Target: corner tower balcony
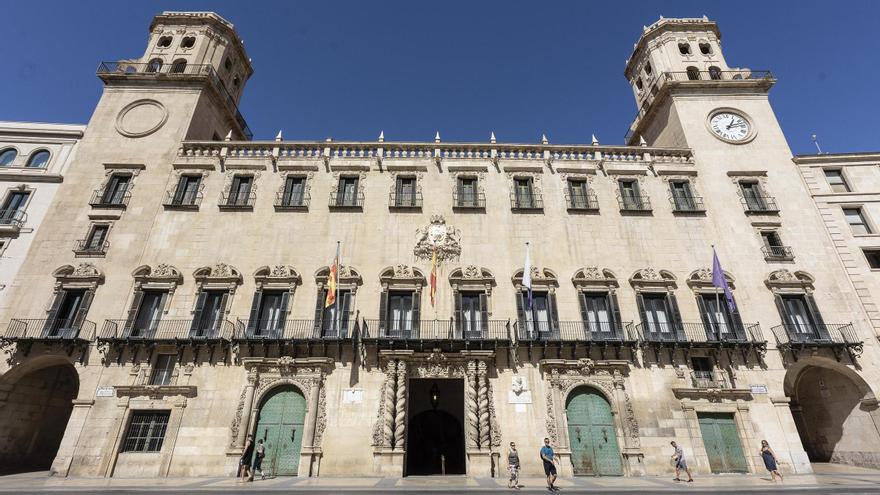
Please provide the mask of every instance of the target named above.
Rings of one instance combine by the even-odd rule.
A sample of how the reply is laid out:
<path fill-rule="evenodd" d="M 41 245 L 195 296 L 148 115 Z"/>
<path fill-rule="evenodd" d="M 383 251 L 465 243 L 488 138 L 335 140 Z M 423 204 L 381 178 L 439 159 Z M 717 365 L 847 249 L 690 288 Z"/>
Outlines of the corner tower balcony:
<path fill-rule="evenodd" d="M 797 324 L 785 324 L 776 326 L 772 328 L 778 347 L 783 354 L 789 352 L 793 360 L 797 361 L 801 352 L 811 353 L 824 348 L 832 351 L 836 359 L 840 361 L 845 352 L 853 362 L 862 354 L 864 345 L 863 341 L 858 335 L 852 323 L 842 324 L 828 324 L 805 321 Z"/>
<path fill-rule="evenodd" d="M 37 344 L 48 346 L 60 345 L 67 351 L 68 355 L 72 355 L 74 351 L 79 350 L 81 362 L 85 357 L 85 352 L 95 335 L 96 324 L 83 318 L 68 319 L 52 318 L 32 319 L 12 318 L 10 322 L 5 335 L 0 338 L 0 348 L 16 343 L 18 349 L 26 357 L 30 352 L 33 346 Z"/>

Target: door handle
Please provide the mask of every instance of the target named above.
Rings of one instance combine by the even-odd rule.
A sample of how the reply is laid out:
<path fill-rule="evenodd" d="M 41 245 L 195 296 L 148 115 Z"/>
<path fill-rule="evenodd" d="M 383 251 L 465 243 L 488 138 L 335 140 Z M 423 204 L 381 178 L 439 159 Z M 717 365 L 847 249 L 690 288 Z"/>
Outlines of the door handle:
<path fill-rule="evenodd" d="M 608 442 L 607 429 L 605 428 L 602 429 L 603 437 L 603 438 L 606 443 Z"/>
<path fill-rule="evenodd" d="M 290 439 L 292 443 L 293 442 L 295 438 L 296 428 L 292 428 L 291 431 L 291 435 Z"/>
<path fill-rule="evenodd" d="M 581 429 L 580 427 L 576 427 L 575 429 L 577 441 L 580 443 L 581 441 Z"/>

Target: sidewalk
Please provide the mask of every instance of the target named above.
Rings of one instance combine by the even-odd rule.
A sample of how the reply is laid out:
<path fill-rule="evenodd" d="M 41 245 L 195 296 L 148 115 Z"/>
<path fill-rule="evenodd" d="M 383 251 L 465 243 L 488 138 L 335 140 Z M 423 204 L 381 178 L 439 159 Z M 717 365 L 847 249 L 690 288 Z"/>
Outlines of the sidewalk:
<path fill-rule="evenodd" d="M 163 492 L 170 493 L 255 492 L 382 493 L 392 492 L 405 493 L 429 492 L 434 493 L 489 492 L 506 491 L 506 478 L 474 478 L 462 476 L 390 478 L 302 478 L 290 477 L 260 480 L 250 483 L 242 483 L 230 478 L 153 478 L 145 479 L 125 478 L 49 478 L 45 472 L 0 476 L 0 493 L 55 492 L 61 491 L 86 493 L 103 492 Z M 880 471 L 847 466 L 819 464 L 814 466 L 816 473 L 809 475 L 787 475 L 783 484 L 769 482 L 769 475 L 705 475 L 696 477 L 694 483 L 681 483 L 672 481 L 671 477 L 607 477 L 600 478 L 584 477 L 561 479 L 557 482 L 561 493 L 698 493 L 742 493 L 768 491 L 790 491 L 820 493 L 880 493 Z M 547 492 L 544 478 L 527 478 L 520 481 L 525 493 Z"/>

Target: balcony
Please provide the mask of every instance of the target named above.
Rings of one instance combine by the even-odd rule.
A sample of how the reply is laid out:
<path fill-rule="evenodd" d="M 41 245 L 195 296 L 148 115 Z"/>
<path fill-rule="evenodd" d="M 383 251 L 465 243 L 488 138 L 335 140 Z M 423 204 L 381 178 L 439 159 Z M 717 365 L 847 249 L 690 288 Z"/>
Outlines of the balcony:
<path fill-rule="evenodd" d="M 847 352 L 853 361 L 863 353 L 863 341 L 858 336 L 853 324 L 827 324 L 804 323 L 800 324 L 785 324 L 772 327 L 779 349 L 783 352 L 789 351 L 796 362 L 800 351 L 822 348 L 830 348 L 839 362 L 843 351 Z"/>
<path fill-rule="evenodd" d="M 356 318 L 344 317 L 342 321 L 338 321 L 292 320 L 281 321 L 275 320 L 258 320 L 240 319 L 236 321 L 233 340 L 239 341 L 254 342 L 285 341 L 289 342 L 334 341 L 351 339 L 356 333 Z"/>
<path fill-rule="evenodd" d="M 453 209 L 462 210 L 485 210 L 486 202 L 484 193 L 473 193 L 454 191 L 453 194 Z"/>
<path fill-rule="evenodd" d="M 17 349 L 27 356 L 34 344 L 41 343 L 47 345 L 61 344 L 67 351 L 68 355 L 72 355 L 74 350 L 80 349 L 80 363 L 84 361 L 89 342 L 95 337 L 96 324 L 87 320 L 43 319 L 24 319 L 12 318 L 10 322 L 5 336 L 0 337 L 0 348 L 12 343 L 17 343 Z"/>
<path fill-rule="evenodd" d="M 157 68 L 153 64 L 122 61 L 109 62 L 105 61 L 100 64 L 96 72 L 103 81 L 127 80 L 131 81 L 138 80 L 158 79 L 172 81 L 203 80 L 208 81 L 212 84 L 233 114 L 235 119 L 241 130 L 242 134 L 246 140 L 252 140 L 253 135 L 246 122 L 240 112 L 234 99 L 223 82 L 218 76 L 213 66 L 208 64 L 188 64 L 184 65 L 170 64 L 165 64 Z"/>
<path fill-rule="evenodd" d="M 779 212 L 775 198 L 770 196 L 753 196 L 755 197 L 741 198 L 741 203 L 742 203 L 746 214 L 775 214 Z"/>
<path fill-rule="evenodd" d="M 0 210 L 0 232 L 15 233 L 19 232 L 27 220 L 27 214 L 25 211 L 18 209 L 6 209 L 4 210 Z"/>
<path fill-rule="evenodd" d="M 240 192 L 223 192 L 217 206 L 222 210 L 252 210 L 256 200 L 256 192 L 242 191 Z"/>
<path fill-rule="evenodd" d="M 515 323 L 517 340 L 521 342 L 566 342 L 589 343 L 620 343 L 636 341 L 631 322 L 624 322 L 618 323 L 608 322 L 571 321 L 553 322 L 528 321 Z"/>
<path fill-rule="evenodd" d="M 638 213 L 648 213 L 652 211 L 652 207 L 650 202 L 650 198 L 646 195 L 641 195 L 637 196 L 624 196 L 618 197 L 618 201 L 621 212 Z"/>
<path fill-rule="evenodd" d="M 365 197 L 364 193 L 346 194 L 340 194 L 336 191 L 332 191 L 329 200 L 329 206 L 331 210 L 335 209 L 340 210 L 362 210 L 365 201 Z"/>
<path fill-rule="evenodd" d="M 511 208 L 514 211 L 539 211 L 543 210 L 543 203 L 542 196 L 538 193 L 531 192 L 529 193 L 518 193 L 514 192 L 510 194 Z"/>
<path fill-rule="evenodd" d="M 365 319 L 361 332 L 363 340 L 374 342 L 383 347 L 428 348 L 435 346 L 446 347 L 450 349 L 473 348 L 489 348 L 510 342 L 510 325 L 509 320 L 456 321 L 451 318 L 447 320 L 424 320 L 413 322 L 390 321 L 375 319 Z"/>
<path fill-rule="evenodd" d="M 166 210 L 198 210 L 203 198 L 202 192 L 189 192 L 179 195 L 171 191 L 166 191 L 165 197 L 163 204 Z"/>
<path fill-rule="evenodd" d="M 720 371 L 715 372 L 709 371 L 693 371 L 691 374 L 691 383 L 693 388 L 698 389 L 726 389 L 731 388 L 723 373 Z"/>
<path fill-rule="evenodd" d="M 94 191 L 89 203 L 92 208 L 114 208 L 123 209 L 127 207 L 131 194 L 127 189 L 122 191 L 116 191 L 110 190 L 98 189 Z"/>
<path fill-rule="evenodd" d="M 566 188 L 565 197 L 567 208 L 570 212 L 594 212 L 599 210 L 599 206 L 597 197 L 594 191 L 588 190 L 585 194 L 571 191 Z"/>
<path fill-rule="evenodd" d="M 108 240 L 103 240 L 105 241 L 97 243 L 90 239 L 82 239 L 74 242 L 73 252 L 78 256 L 91 256 L 98 257 L 103 256 L 106 254 L 110 244 Z"/>
<path fill-rule="evenodd" d="M 766 261 L 790 261 L 794 260 L 793 252 L 791 246 L 782 246 L 776 245 L 770 246 L 766 245 L 762 247 L 762 252 Z"/>
<path fill-rule="evenodd" d="M 282 191 L 277 191 L 274 206 L 276 211 L 307 211 L 310 203 L 310 195 L 308 192 L 294 193 Z"/>
<path fill-rule="evenodd" d="M 183 343 L 207 343 L 230 340 L 233 334 L 233 324 L 226 320 L 222 320 L 206 327 L 194 326 L 192 319 L 180 319 L 158 320 L 145 323 L 124 319 L 106 320 L 98 337 L 98 341 L 107 341 L 121 343 L 154 342 Z"/>
<path fill-rule="evenodd" d="M 655 351 L 655 357 L 659 358 L 659 348 L 670 348 L 670 353 L 674 352 L 674 348 L 715 348 L 740 349 L 743 354 L 743 359 L 747 361 L 749 351 L 754 350 L 760 362 L 766 351 L 766 343 L 759 324 L 745 324 L 687 323 L 657 323 L 641 322 L 635 326 L 635 330 L 642 347 L 652 347 Z"/>
<path fill-rule="evenodd" d="M 683 196 L 673 195 L 670 199 L 673 213 L 685 214 L 690 213 L 705 213 L 705 208 L 703 198 L 694 196 Z"/>
<path fill-rule="evenodd" d="M 423 201 L 421 192 L 409 193 L 401 193 L 393 192 L 389 194 L 389 206 L 391 209 L 406 210 L 408 209 L 413 210 L 420 210 L 422 207 Z"/>

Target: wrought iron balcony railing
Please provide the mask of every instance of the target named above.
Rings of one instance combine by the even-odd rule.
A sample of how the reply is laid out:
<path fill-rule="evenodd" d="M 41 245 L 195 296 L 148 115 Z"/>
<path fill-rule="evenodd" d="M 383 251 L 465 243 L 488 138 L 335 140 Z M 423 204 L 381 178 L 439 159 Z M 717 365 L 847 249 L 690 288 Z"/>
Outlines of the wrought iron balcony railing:
<path fill-rule="evenodd" d="M 206 64 L 166 64 L 158 65 L 151 63 L 145 63 L 122 61 L 103 61 L 99 66 L 96 72 L 105 81 L 115 79 L 137 79 L 154 78 L 177 79 L 198 79 L 203 78 L 212 82 L 231 110 L 246 140 L 252 140 L 253 135 L 247 123 L 241 114 L 234 99 L 212 65 Z"/>
<path fill-rule="evenodd" d="M 258 319 L 260 320 L 238 319 L 235 325 L 234 340 L 247 341 L 268 341 L 272 340 L 291 341 L 319 341 L 347 339 L 351 338 L 355 335 L 356 319 L 351 315 L 347 315 L 339 321 L 304 320 L 300 319 L 274 320 Z"/>
<path fill-rule="evenodd" d="M 538 193 L 534 192 L 528 193 L 519 193 L 513 192 L 510 194 L 511 208 L 514 210 L 543 210 L 543 203 L 542 196 Z"/>
<path fill-rule="evenodd" d="M 345 194 L 347 193 L 340 194 L 336 191 L 332 191 L 330 195 L 329 204 L 329 208 L 346 209 L 358 209 L 363 208 L 365 200 L 365 196 L 364 193 Z"/>
<path fill-rule="evenodd" d="M 241 191 L 243 192 L 222 192 L 218 206 L 221 209 L 252 209 L 256 200 L 256 193 L 248 191 L 247 192 Z"/>
<path fill-rule="evenodd" d="M 485 209 L 486 206 L 486 202 L 484 193 L 470 193 L 455 191 L 453 193 L 453 207 L 457 209 Z"/>
<path fill-rule="evenodd" d="M 195 192 L 190 192 L 178 195 L 173 191 L 166 191 L 165 198 L 163 204 L 166 209 L 189 209 L 198 210 L 204 196 L 201 191 Z"/>
<path fill-rule="evenodd" d="M 706 211 L 702 197 L 692 196 L 685 196 L 673 195 L 670 199 L 673 208 L 673 212 L 680 213 L 700 213 Z"/>
<path fill-rule="evenodd" d="M 792 248 L 789 246 L 780 246 L 776 245 L 770 246 L 766 245 L 762 247 L 762 251 L 766 260 L 770 261 L 779 260 L 790 260 L 794 259 Z"/>
<path fill-rule="evenodd" d="M 306 191 L 299 193 L 282 191 L 277 191 L 274 205 L 276 210 L 307 210 L 310 202 L 310 193 Z"/>
<path fill-rule="evenodd" d="M 95 334 L 96 324 L 88 320 L 48 319 L 21 319 L 15 318 L 10 320 L 5 339 L 12 341 L 69 341 L 78 340 L 89 341 L 93 339 Z"/>
<path fill-rule="evenodd" d="M 864 343 L 858 336 L 852 324 L 825 324 L 806 323 L 797 325 L 787 324 L 779 325 L 772 328 L 774 334 L 778 343 L 785 346 L 796 344 L 806 346 L 860 346 Z"/>
<path fill-rule="evenodd" d="M 503 341 L 510 340 L 510 322 L 506 320 L 497 320 L 457 321 L 452 319 L 444 320 L 396 321 L 375 319 L 365 319 L 362 333 L 363 339 L 384 340 L 423 341 Z"/>
<path fill-rule="evenodd" d="M 620 205 L 620 211 L 625 212 L 648 212 L 652 210 L 650 199 L 647 195 L 631 196 L 626 195 L 618 197 L 619 207 Z"/>
<path fill-rule="evenodd" d="M 389 206 L 392 208 L 405 209 L 410 208 L 412 209 L 421 208 L 423 204 L 422 194 L 421 192 L 407 193 L 403 193 L 391 192 L 389 195 Z"/>
<path fill-rule="evenodd" d="M 90 200 L 89 204 L 94 208 L 126 208 L 132 194 L 126 189 L 121 190 L 103 189 L 95 190 Z"/>
<path fill-rule="evenodd" d="M 25 211 L 18 209 L 7 209 L 3 210 L 0 210 L 0 227 L 4 226 L 11 227 L 16 230 L 21 229 L 23 225 L 27 220 L 27 214 Z"/>
<path fill-rule="evenodd" d="M 191 319 L 166 319 L 143 322 L 137 320 L 119 319 L 117 320 L 106 320 L 99 335 L 97 340 L 109 340 L 135 342 L 142 341 L 197 341 L 230 340 L 233 334 L 233 324 L 226 320 L 207 322 L 203 325 L 193 323 Z"/>
<path fill-rule="evenodd" d="M 565 194 L 567 209 L 573 211 L 598 211 L 599 207 L 598 200 L 595 192 L 587 189 L 586 194 L 571 191 L 566 189 Z"/>
<path fill-rule="evenodd" d="M 691 374 L 691 379 L 693 388 L 712 389 L 725 389 L 732 388 L 721 372 L 703 371 L 693 371 Z"/>
<path fill-rule="evenodd" d="M 521 341 L 562 342 L 590 342 L 615 343 L 633 342 L 637 341 L 631 322 L 602 322 L 580 321 L 547 322 L 535 321 L 521 321 L 515 323 L 517 339 Z"/>
<path fill-rule="evenodd" d="M 746 213 L 755 213 L 759 214 L 764 213 L 775 213 L 779 211 L 776 201 L 774 197 L 762 195 L 762 196 L 743 197 L 741 200 Z"/>
<path fill-rule="evenodd" d="M 103 242 L 95 242 L 91 239 L 82 239 L 74 242 L 73 252 L 78 255 L 83 256 L 98 256 L 106 254 L 110 244 L 108 240 L 104 240 Z"/>
<path fill-rule="evenodd" d="M 763 337 L 759 324 L 744 324 L 740 326 L 735 324 L 717 323 L 656 323 L 643 321 L 635 326 L 639 340 L 645 343 L 679 343 L 712 345 L 729 344 L 762 344 L 766 342 Z"/>

